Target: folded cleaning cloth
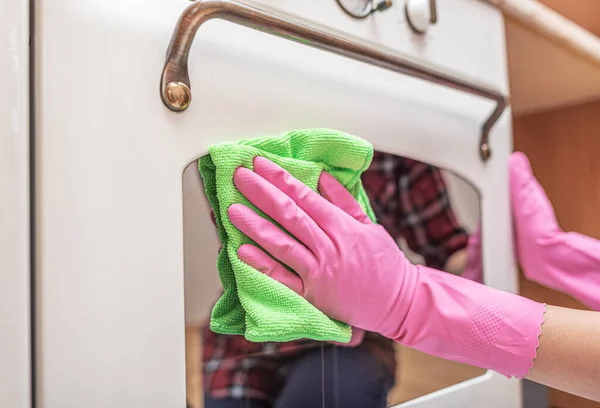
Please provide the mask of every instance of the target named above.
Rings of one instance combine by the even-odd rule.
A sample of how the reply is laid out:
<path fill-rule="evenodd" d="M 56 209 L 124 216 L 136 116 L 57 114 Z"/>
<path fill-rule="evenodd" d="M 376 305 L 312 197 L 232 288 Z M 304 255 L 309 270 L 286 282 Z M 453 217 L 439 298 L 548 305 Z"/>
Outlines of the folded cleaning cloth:
<path fill-rule="evenodd" d="M 360 178 L 362 173 L 369 167 L 373 154 L 373 147 L 367 141 L 339 131 L 327 129 L 293 130 L 280 137 L 266 137 L 219 144 L 211 147 L 208 155 L 199 159 L 199 169 L 204 181 L 205 191 L 214 212 L 222 247 L 218 257 L 217 266 L 224 292 L 212 310 L 210 327 L 215 333 L 241 335 L 253 342 L 274 341 L 281 342 L 307 338 L 322 341 L 350 342 L 351 327 L 328 317 L 300 296 L 285 286 L 239 260 L 237 253 L 239 246 L 248 243 L 256 244 L 234 227 L 227 215 L 228 208 L 235 203 L 241 203 L 253 209 L 263 217 L 273 221 L 249 202 L 236 188 L 233 182 L 233 174 L 238 167 L 242 166 L 253 169 L 253 157 L 262 156 L 281 166 L 316 192 L 320 173 L 324 170 L 330 173 L 351 192 L 371 219 L 376 220 Z"/>

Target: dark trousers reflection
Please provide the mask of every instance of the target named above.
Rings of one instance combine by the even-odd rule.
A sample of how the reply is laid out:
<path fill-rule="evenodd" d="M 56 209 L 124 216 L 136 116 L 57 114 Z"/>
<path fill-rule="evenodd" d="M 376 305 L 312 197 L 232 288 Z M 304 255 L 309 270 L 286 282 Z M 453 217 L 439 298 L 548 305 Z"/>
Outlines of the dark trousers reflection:
<path fill-rule="evenodd" d="M 272 400 L 273 394 L 248 399 L 242 403 L 242 399 L 231 396 L 224 398 L 205 397 L 205 408 L 233 408 L 237 407 L 268 408 L 295 408 L 316 407 L 347 408 L 358 407 L 386 408 L 387 404 L 387 394 L 392 385 L 393 377 L 388 367 L 375 358 L 370 349 L 362 345 L 352 348 L 346 348 L 329 345 L 323 347 L 311 348 L 301 352 L 292 358 L 278 364 L 278 380 L 271 379 L 271 386 L 276 381 L 276 399 Z M 232 390 L 231 394 L 236 394 L 243 390 Z"/>

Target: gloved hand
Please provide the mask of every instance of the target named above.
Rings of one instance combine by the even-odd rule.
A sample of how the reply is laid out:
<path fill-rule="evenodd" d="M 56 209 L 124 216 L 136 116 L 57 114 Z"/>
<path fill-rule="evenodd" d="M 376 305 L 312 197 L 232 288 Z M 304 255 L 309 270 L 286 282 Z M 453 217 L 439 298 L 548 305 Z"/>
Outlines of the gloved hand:
<path fill-rule="evenodd" d="M 387 319 L 382 310 L 396 310 L 396 300 L 391 296 L 381 296 L 381 289 L 400 294 L 406 276 L 413 277 L 405 270 L 414 268 L 399 251 L 397 244 L 381 226 L 373 224 L 350 194 L 330 175 L 323 172 L 319 185 L 320 191 L 329 201 L 315 193 L 280 167 L 261 157 L 254 159 L 255 173 L 245 168 L 239 168 L 234 175 L 234 181 L 239 190 L 253 203 L 285 228 L 297 241 L 267 220 L 260 217 L 250 209 L 242 205 L 232 205 L 227 212 L 233 224 L 277 259 L 292 268 L 298 275 L 291 273 L 257 247 L 250 245 L 241 246 L 238 253 L 240 259 L 283 283 L 327 312 L 329 316 L 366 330 L 387 332 L 396 328 L 386 328 Z M 371 285 L 356 280 L 365 270 L 369 270 Z M 338 302 L 343 298 L 351 298 L 354 302 Z M 341 280 L 338 275 L 342 270 L 347 279 Z M 304 280 L 309 275 L 314 278 Z"/>
<path fill-rule="evenodd" d="M 543 285 L 569 294 L 594 310 L 600 310 L 600 241 L 574 232 L 564 232 L 559 226 L 552 206 L 545 192 L 533 174 L 528 158 L 522 152 L 514 152 L 510 158 L 510 182 L 513 219 L 516 237 L 518 258 L 526 277 Z"/>
<path fill-rule="evenodd" d="M 436 356 L 494 370 L 509 376 L 524 377 L 532 366 L 543 319 L 544 305 L 481 285 L 466 279 L 412 264 L 403 255 L 394 241 L 382 227 L 371 222 L 351 195 L 330 174 L 322 173 L 319 185 L 320 196 L 277 165 L 258 156 L 254 161 L 254 171 L 244 168 L 237 169 L 233 178 L 237 187 L 250 201 L 284 228 L 290 235 L 243 205 L 232 205 L 228 211 L 229 218 L 235 226 L 271 254 L 272 258 L 255 245 L 241 246 L 238 253 L 241 260 L 291 288 L 329 316 L 365 330 L 377 332 L 402 344 Z M 297 275 L 284 268 L 279 262 L 288 265 Z"/>

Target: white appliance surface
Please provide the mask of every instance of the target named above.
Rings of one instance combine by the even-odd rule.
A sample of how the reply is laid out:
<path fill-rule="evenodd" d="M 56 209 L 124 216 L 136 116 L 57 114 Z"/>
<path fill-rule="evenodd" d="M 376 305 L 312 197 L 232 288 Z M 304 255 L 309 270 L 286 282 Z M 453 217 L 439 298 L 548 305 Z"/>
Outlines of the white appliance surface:
<path fill-rule="evenodd" d="M 185 179 L 197 184 L 197 175 L 183 170 L 216 142 L 281 133 L 294 128 L 325 127 L 337 128 L 370 140 L 379 149 L 420 159 L 450 170 L 468 180 L 481 191 L 485 277 L 489 285 L 511 291 L 516 290 L 516 275 L 512 262 L 506 165 L 511 146 L 509 109 L 491 134 L 492 159 L 483 164 L 478 155 L 479 128 L 493 107 L 492 102 L 218 20 L 209 21 L 199 29 L 191 51 L 189 68 L 194 98 L 190 109 L 178 115 L 165 108 L 159 95 L 159 82 L 169 40 L 179 15 L 190 3 L 184 0 L 41 0 L 36 2 L 35 95 L 37 209 L 36 213 L 37 355 L 37 408 L 173 407 L 185 405 L 184 311 L 188 311 L 188 321 L 199 319 L 216 294 L 215 261 L 217 244 L 212 224 L 193 203 L 199 201 L 199 192 L 184 187 Z M 305 22 L 361 39 L 380 47 L 487 84 L 505 93 L 507 89 L 502 16 L 495 8 L 475 0 L 438 0 L 439 22 L 423 37 L 411 33 L 403 18 L 401 0 L 393 8 L 359 23 L 341 12 L 333 0 L 261 0 L 262 5 L 275 8 Z M 482 376 L 401 405 L 408 407 L 520 407 L 519 383 L 490 372 Z M 192 287 L 199 299 L 196 303 L 183 300 Z M 203 260 L 202 267 L 184 273 L 184 265 L 197 265 Z"/>
<path fill-rule="evenodd" d="M 25 0 L 14 0 L 0 2 L 0 118 L 0 407 L 29 408 L 31 400 L 30 372 L 30 298 L 29 171 L 29 2 Z"/>

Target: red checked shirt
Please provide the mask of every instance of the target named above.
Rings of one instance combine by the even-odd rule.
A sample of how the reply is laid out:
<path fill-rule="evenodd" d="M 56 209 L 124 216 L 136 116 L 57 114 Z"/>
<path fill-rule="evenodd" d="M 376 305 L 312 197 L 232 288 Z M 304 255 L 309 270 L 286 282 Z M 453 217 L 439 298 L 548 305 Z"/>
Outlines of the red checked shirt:
<path fill-rule="evenodd" d="M 404 239 L 410 249 L 424 258 L 426 265 L 441 270 L 451 255 L 467 246 L 468 234 L 459 224 L 451 208 L 449 198 L 441 172 L 435 167 L 411 159 L 375 152 L 372 164 L 362 177 L 363 184 L 379 222 L 398 241 Z M 274 400 L 285 380 L 284 365 L 304 350 L 321 346 L 322 343 L 310 340 L 301 340 L 284 343 L 252 343 L 240 336 L 222 335 L 211 332 L 207 324 L 203 329 L 203 371 L 204 391 L 214 398 L 240 398 Z M 395 374 L 395 350 L 391 341 L 375 333 L 367 333 L 360 347 L 367 347 L 381 362 L 389 367 L 391 374 Z"/>

